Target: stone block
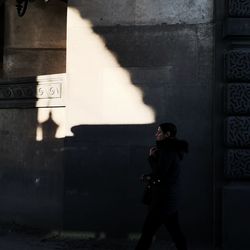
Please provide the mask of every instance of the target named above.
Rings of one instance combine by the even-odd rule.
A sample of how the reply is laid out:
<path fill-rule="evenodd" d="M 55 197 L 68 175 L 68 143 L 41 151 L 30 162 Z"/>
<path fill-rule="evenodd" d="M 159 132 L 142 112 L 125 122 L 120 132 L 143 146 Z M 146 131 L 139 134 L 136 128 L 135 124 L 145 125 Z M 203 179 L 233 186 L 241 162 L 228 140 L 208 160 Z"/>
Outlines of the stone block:
<path fill-rule="evenodd" d="M 21 18 L 17 15 L 16 6 L 16 1 L 12 0 L 6 3 L 5 40 L 5 48 L 18 48 L 22 49 L 24 48 L 28 49 L 35 48 L 49 48 L 66 49 L 66 29 L 67 7 L 66 3 L 62 1 L 49 1 L 47 4 L 43 1 L 39 1 L 29 2 L 26 14 Z"/>
<path fill-rule="evenodd" d="M 250 177 L 250 150 L 247 150 L 240 149 L 236 150 L 228 150 L 225 156 L 225 168 L 224 173 L 225 171 L 225 177 L 232 179 L 249 179 Z"/>
<path fill-rule="evenodd" d="M 250 80 L 250 50 L 248 49 L 234 49 L 226 52 L 225 57 L 225 71 L 226 79 L 231 82 L 249 82 Z"/>
<path fill-rule="evenodd" d="M 210 126 L 209 122 L 211 109 L 209 102 L 211 93 L 209 90 L 209 86 L 203 85 L 198 86 L 194 84 L 188 84 L 180 86 L 177 86 L 173 84 L 166 84 L 165 89 L 165 111 L 166 109 L 165 117 L 172 117 L 174 120 L 179 121 L 180 125 L 183 124 L 189 124 L 189 129 L 190 129 L 189 133 L 192 133 L 192 126 L 199 135 L 203 130 L 202 135 L 207 130 Z M 199 126 L 194 125 L 199 123 Z M 189 111 L 192 110 L 192 112 Z M 200 124 L 203 123 L 203 125 Z"/>
<path fill-rule="evenodd" d="M 152 27 L 148 26 L 138 27 L 128 27 L 124 26 L 110 27 L 95 27 L 94 32 L 100 36 L 104 41 L 106 47 L 114 56 L 120 65 L 124 67 L 150 67 L 175 66 L 179 65 L 182 69 L 178 69 L 180 75 L 186 72 L 192 73 L 190 68 L 192 64 L 192 68 L 197 59 L 197 36 L 195 27 L 185 26 L 174 27 L 166 25 L 156 26 Z"/>
<path fill-rule="evenodd" d="M 233 84 L 229 84 L 226 88 L 226 110 L 228 114 L 233 115 L 249 115 L 250 113 L 250 84 L 245 83 L 241 83 L 235 84 L 231 83 Z"/>
<path fill-rule="evenodd" d="M 226 37 L 230 36 L 239 37 L 246 37 L 250 36 L 250 22 L 248 18 L 228 18 L 224 21 L 223 26 L 223 35 Z"/>
<path fill-rule="evenodd" d="M 0 220 L 3 221 L 39 227 L 60 227 L 62 222 L 62 182 L 63 178 L 62 173 L 62 153 L 63 141 L 58 139 L 53 138 L 39 142 L 36 139 L 36 132 L 38 123 L 37 118 L 37 109 L 0 109 L 0 115 L 1 119 L 0 124 L 1 143 L 0 150 L 3 152 L 0 157 L 1 163 L 0 177 L 1 183 L 0 200 L 2 205 L 0 209 Z"/>
<path fill-rule="evenodd" d="M 4 77 L 6 78 L 23 77 L 32 76 L 53 74 L 60 73 L 65 73 L 66 69 L 66 53 L 64 49 L 62 50 L 30 50 L 6 49 L 4 55 Z"/>
<path fill-rule="evenodd" d="M 89 21 L 92 25 L 96 26 L 110 26 L 118 24 L 127 25 L 135 25 L 135 0 L 122 0 L 124 1 L 118 0 L 113 1 L 111 0 L 94 0 L 90 1 L 86 0 L 70 0 L 67 7 L 79 13 L 79 16 L 83 19 Z"/>
<path fill-rule="evenodd" d="M 81 148 L 77 145 L 66 151 L 65 174 L 64 182 L 65 186 L 64 209 L 65 209 L 64 220 L 64 224 L 65 228 L 81 228 L 86 231 L 95 230 L 114 233 L 113 228 L 118 226 L 121 221 L 120 212 L 129 202 L 129 196 L 127 190 L 129 184 L 128 167 L 129 152 L 128 147 L 121 144 L 115 146 L 111 145 L 89 144 L 85 143 Z M 119 232 L 128 230 L 123 228 L 118 230 Z M 110 217 L 114 218 L 110 224 Z"/>
<path fill-rule="evenodd" d="M 226 119 L 225 130 L 225 137 L 226 146 L 231 147 L 250 147 L 250 117 L 246 117 L 232 116 L 233 117 L 229 117 Z"/>
<path fill-rule="evenodd" d="M 223 190 L 223 208 L 222 212 L 223 212 L 222 216 L 223 226 L 223 249 L 233 250 L 237 249 L 246 250 L 250 248 L 249 235 L 249 229 L 250 219 L 249 215 L 250 205 L 249 197 L 250 193 L 250 187 L 247 183 L 245 184 L 234 184 L 226 185 Z"/>
<path fill-rule="evenodd" d="M 197 65 L 198 69 L 197 76 L 198 78 L 197 83 L 210 85 L 211 83 L 211 75 L 213 75 L 214 45 L 214 39 L 213 35 L 214 31 L 214 27 L 213 24 L 200 24 L 202 25 L 197 25 L 197 55 L 198 53 L 197 60 Z"/>
<path fill-rule="evenodd" d="M 136 0 L 136 24 L 151 25 L 162 23 L 171 24 L 178 24 L 183 23 L 194 24 L 207 23 L 212 21 L 213 15 L 213 2 L 205 0 L 193 1 L 178 0 L 174 1 L 168 0 L 159 0 L 155 1 L 147 0 Z"/>
<path fill-rule="evenodd" d="M 90 2 L 86 0 L 77 1 L 73 0 L 69 2 L 69 7 L 79 11 L 81 17 L 86 20 L 90 21 L 95 26 L 110 26 L 119 24 L 122 25 L 155 25 L 163 23 L 170 24 L 188 23 L 190 24 L 207 23 L 212 21 L 213 11 L 213 2 L 205 0 L 193 1 L 188 1 L 180 0 L 173 2 L 169 0 L 158 0 L 153 2 L 149 0 L 139 0 L 113 1 L 107 0 L 103 1 L 99 0 L 95 0 Z"/>
<path fill-rule="evenodd" d="M 229 0 L 228 3 L 228 11 L 230 16 L 235 17 L 250 17 L 250 4 L 248 0 Z"/>

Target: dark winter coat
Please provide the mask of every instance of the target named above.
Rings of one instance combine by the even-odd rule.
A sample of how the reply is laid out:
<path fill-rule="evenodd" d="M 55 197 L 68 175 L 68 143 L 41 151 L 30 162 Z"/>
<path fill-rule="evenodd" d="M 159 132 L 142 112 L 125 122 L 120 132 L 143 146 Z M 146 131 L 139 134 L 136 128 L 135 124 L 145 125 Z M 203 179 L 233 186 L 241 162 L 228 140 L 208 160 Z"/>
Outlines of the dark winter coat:
<path fill-rule="evenodd" d="M 188 146 L 187 142 L 181 140 L 175 139 L 166 139 L 161 141 L 157 141 L 157 150 L 153 156 L 149 156 L 149 161 L 152 171 L 152 177 L 156 180 L 160 180 L 155 184 L 151 186 L 152 190 L 152 198 L 148 208 L 151 210 L 157 210 L 157 212 L 167 215 L 176 212 L 178 208 L 179 191 L 180 167 L 180 162 L 183 158 L 184 153 L 188 151 Z"/>

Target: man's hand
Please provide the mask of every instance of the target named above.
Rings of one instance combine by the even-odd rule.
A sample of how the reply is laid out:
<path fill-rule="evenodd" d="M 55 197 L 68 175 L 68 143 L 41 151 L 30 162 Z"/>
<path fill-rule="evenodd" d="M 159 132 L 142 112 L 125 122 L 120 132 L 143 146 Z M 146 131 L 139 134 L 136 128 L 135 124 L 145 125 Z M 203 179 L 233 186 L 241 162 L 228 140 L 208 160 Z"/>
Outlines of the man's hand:
<path fill-rule="evenodd" d="M 155 154 L 157 150 L 157 148 L 155 147 L 151 147 L 149 152 L 149 156 L 155 156 Z"/>

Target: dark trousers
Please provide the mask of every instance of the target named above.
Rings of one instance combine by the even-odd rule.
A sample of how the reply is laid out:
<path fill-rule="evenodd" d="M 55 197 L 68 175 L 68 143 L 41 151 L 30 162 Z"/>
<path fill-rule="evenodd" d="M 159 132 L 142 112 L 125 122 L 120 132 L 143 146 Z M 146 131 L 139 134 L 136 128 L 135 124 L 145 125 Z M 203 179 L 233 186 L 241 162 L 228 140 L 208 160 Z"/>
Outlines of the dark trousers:
<path fill-rule="evenodd" d="M 138 250 L 148 250 L 150 247 L 152 243 L 153 238 L 156 232 L 163 223 L 169 232 L 172 239 L 175 244 L 176 248 L 179 250 L 187 250 L 186 241 L 184 236 L 182 232 L 181 231 L 178 219 L 178 212 L 176 212 L 170 215 L 166 216 L 160 215 L 162 214 L 157 211 L 149 211 L 149 212 L 145 220 L 143 228 L 141 237 L 135 249 Z"/>

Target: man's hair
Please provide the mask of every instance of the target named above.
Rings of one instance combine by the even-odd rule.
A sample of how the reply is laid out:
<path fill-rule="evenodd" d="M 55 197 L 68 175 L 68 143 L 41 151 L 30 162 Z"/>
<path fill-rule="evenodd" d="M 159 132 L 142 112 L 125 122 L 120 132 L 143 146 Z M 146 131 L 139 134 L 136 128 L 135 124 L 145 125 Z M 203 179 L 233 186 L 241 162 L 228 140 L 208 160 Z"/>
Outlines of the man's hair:
<path fill-rule="evenodd" d="M 175 125 L 173 123 L 169 123 L 165 122 L 167 123 L 162 123 L 159 125 L 164 134 L 167 134 L 165 133 L 169 132 L 171 137 L 175 137 L 177 133 L 177 129 Z"/>

